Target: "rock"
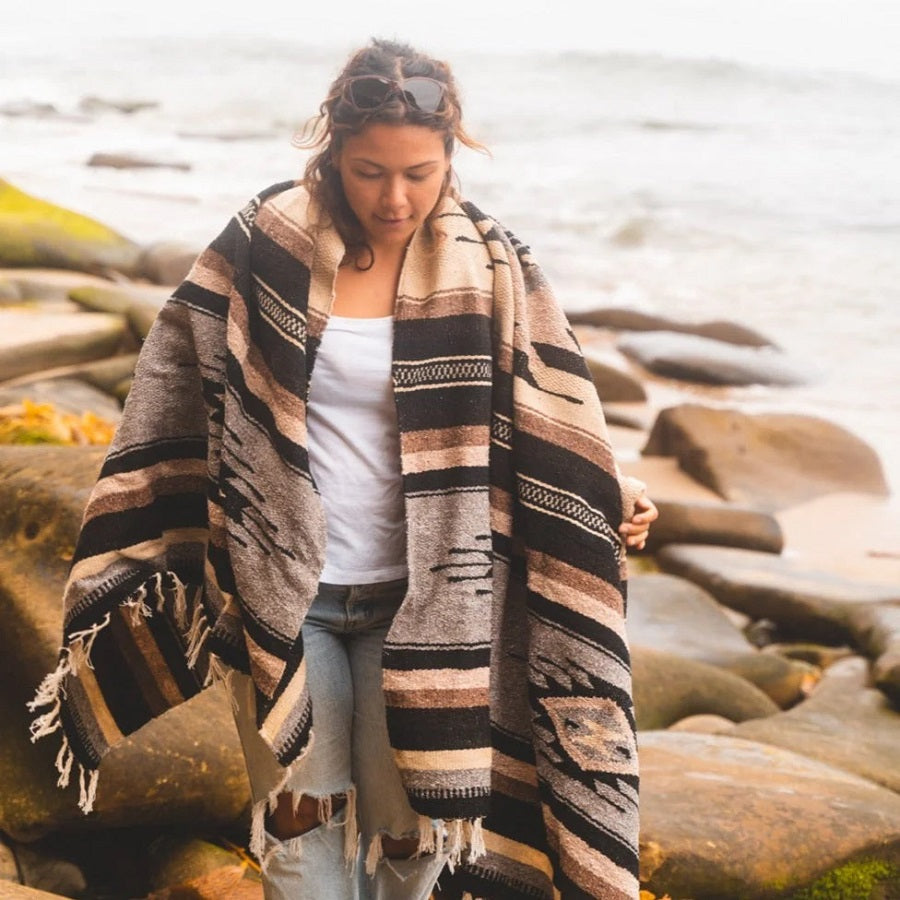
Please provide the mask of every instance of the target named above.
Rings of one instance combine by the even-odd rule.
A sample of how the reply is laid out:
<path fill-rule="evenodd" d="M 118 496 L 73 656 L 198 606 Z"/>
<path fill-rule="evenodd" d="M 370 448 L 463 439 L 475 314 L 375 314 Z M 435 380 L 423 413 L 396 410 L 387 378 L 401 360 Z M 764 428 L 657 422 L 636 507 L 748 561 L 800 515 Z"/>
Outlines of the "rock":
<path fill-rule="evenodd" d="M 597 349 L 585 348 L 584 355 L 598 394 L 603 402 L 643 402 L 648 398 L 642 383 L 627 371 L 624 366 L 617 364 L 616 358 L 608 354 L 601 354 Z"/>
<path fill-rule="evenodd" d="M 65 366 L 98 359 L 114 354 L 125 336 L 125 320 L 119 316 L 95 313 L 48 313 L 7 310 L 0 310 L 0 382 L 59 366 Z"/>
<path fill-rule="evenodd" d="M 138 245 L 93 219 L 30 196 L 0 178 L 0 265 L 17 266 L 45 266 L 91 272 L 115 271 L 127 274 L 135 273 L 140 252 Z"/>
<path fill-rule="evenodd" d="M 20 383 L 15 386 L 0 386 L 0 407 L 20 403 L 24 398 L 37 403 L 51 403 L 60 411 L 80 415 L 86 412 L 91 412 L 109 421 L 116 423 L 121 419 L 121 404 L 106 393 L 74 378 L 59 378 Z"/>
<path fill-rule="evenodd" d="M 54 667 L 61 633 L 60 599 L 87 495 L 96 478 L 103 450 L 75 447 L 0 447 L 0 602 L 4 610 L 4 626 L 0 633 L 0 681 L 4 686 L 0 707 L 0 829 L 18 840 L 31 840 L 53 831 L 141 825 L 195 825 L 200 821 L 206 829 L 228 826 L 245 814 L 249 795 L 244 764 L 227 697 L 220 687 L 213 688 L 157 719 L 111 751 L 102 766 L 95 813 L 86 818 L 76 806 L 77 788 L 57 789 L 54 763 L 59 744 L 52 736 L 32 745 L 27 734 L 30 716 L 25 707 L 43 676 Z"/>
<path fill-rule="evenodd" d="M 842 659 L 854 654 L 850 647 L 835 647 L 805 642 L 795 642 L 793 643 L 770 643 L 762 648 L 762 652 L 769 654 L 775 654 L 810 664 L 821 670 L 825 669 Z"/>
<path fill-rule="evenodd" d="M 69 291 L 69 298 L 87 309 L 120 314 L 126 317 L 132 332 L 138 340 L 145 338 L 159 311 L 172 294 L 170 290 L 155 286 L 119 285 L 112 287 L 85 287 Z"/>
<path fill-rule="evenodd" d="M 124 380 L 132 377 L 138 353 L 125 353 L 104 359 L 52 370 L 52 374 L 48 374 L 46 382 L 50 386 L 62 380 L 71 380 L 80 382 L 106 394 L 114 396 L 117 386 Z M 18 386 L 24 383 L 21 378 L 5 384 L 9 387 Z"/>
<path fill-rule="evenodd" d="M 720 900 L 739 897 L 743 900 L 769 900 L 789 894 L 854 859 L 881 860 L 895 864 L 900 853 L 900 796 L 862 778 L 780 748 L 723 735 L 704 735 L 666 731 L 642 733 L 639 742 L 641 777 L 641 887 L 655 893 L 696 900 Z"/>
<path fill-rule="evenodd" d="M 179 162 L 168 162 L 155 160 L 131 154 L 121 153 L 104 153 L 98 152 L 91 155 L 87 162 L 88 167 L 103 167 L 121 169 L 166 168 L 181 171 L 190 171 L 192 167 L 189 163 Z"/>
<path fill-rule="evenodd" d="M 656 502 L 660 515 L 650 531 L 647 548 L 651 552 L 668 543 L 694 543 L 730 546 L 779 554 L 783 548 L 783 534 L 778 522 L 771 514 L 737 504 L 684 502 L 660 500 Z"/>
<path fill-rule="evenodd" d="M 583 324 L 621 331 L 664 331 L 696 335 L 732 344 L 756 347 L 775 346 L 771 340 L 758 332 L 739 324 L 727 321 L 716 321 L 697 323 L 684 322 L 653 314 L 646 313 L 631 309 L 611 307 L 579 312 L 566 312 L 571 324 Z"/>
<path fill-rule="evenodd" d="M 22 295 L 17 282 L 10 279 L 0 279 L 0 305 L 16 304 L 22 300 Z"/>
<path fill-rule="evenodd" d="M 713 714 L 722 716 L 734 722 L 752 718 L 769 716 L 780 710 L 775 703 L 757 688 L 742 678 L 724 670 L 700 662 L 633 644 L 632 653 L 635 710 L 638 730 L 665 728 L 688 716 L 699 714 Z"/>
<path fill-rule="evenodd" d="M 2 882 L 10 881 L 17 882 L 20 880 L 19 872 L 14 851 L 5 841 L 0 835 L 0 894 L 2 894 Z"/>
<path fill-rule="evenodd" d="M 864 619 L 861 612 L 853 613 L 853 609 L 876 605 L 892 606 L 900 602 L 900 586 L 850 580 L 809 569 L 801 562 L 770 554 L 730 548 L 671 544 L 661 549 L 656 557 L 663 571 L 691 580 L 713 595 L 719 602 L 757 619 L 766 618 L 776 622 L 785 633 L 833 644 L 848 642 L 861 646 L 864 642 L 859 630 Z"/>
<path fill-rule="evenodd" d="M 710 714 L 700 714 L 686 717 L 672 724 L 668 729 L 669 731 L 708 734 L 713 734 L 729 731 L 735 726 L 732 721 L 721 716 Z"/>
<path fill-rule="evenodd" d="M 60 301 L 67 300 L 69 291 L 78 287 L 93 286 L 102 286 L 109 287 L 111 283 L 108 279 L 82 272 L 63 269 L 31 268 L 6 268 L 0 270 L 0 275 L 14 284 L 22 301 L 35 300 L 51 300 Z"/>
<path fill-rule="evenodd" d="M 3 884 L 2 889 L 2 894 L 3 900 L 60 900 L 60 895 L 30 888 L 23 885 L 9 882 Z"/>
<path fill-rule="evenodd" d="M 741 386 L 755 384 L 789 386 L 805 384 L 809 379 L 808 374 L 791 362 L 779 351 L 770 347 L 745 347 L 701 336 L 666 332 L 647 332 L 625 336 L 618 341 L 617 347 L 622 353 L 638 362 L 650 371 L 660 376 L 705 384 Z"/>
<path fill-rule="evenodd" d="M 270 139 L 273 135 L 273 131 L 230 130 L 232 131 L 181 131 L 176 133 L 179 138 L 207 140 L 226 142 L 265 140 Z"/>
<path fill-rule="evenodd" d="M 663 574 L 636 575 L 629 580 L 628 633 L 632 644 L 657 650 L 716 666 L 744 678 L 761 690 L 781 708 L 791 705 L 802 697 L 816 679 L 816 669 L 808 664 L 758 652 L 731 621 L 721 607 L 708 593 L 689 581 Z"/>
<path fill-rule="evenodd" d="M 22 883 L 33 888 L 68 897 L 81 897 L 88 886 L 84 874 L 77 864 L 71 861 L 46 852 L 39 847 L 20 844 L 16 849 L 16 857 L 21 876 Z"/>
<path fill-rule="evenodd" d="M 0 115 L 17 118 L 21 117 L 34 118 L 50 118 L 60 116 L 59 110 L 52 104 L 21 100 L 10 102 L 0 105 Z"/>
<path fill-rule="evenodd" d="M 661 410 L 642 452 L 647 455 L 675 456 L 686 473 L 727 500 L 777 510 L 832 492 L 851 491 L 885 496 L 889 493 L 879 457 L 870 446 L 841 427 L 816 417 L 775 413 L 750 415 L 733 410 L 710 408 L 694 404 L 684 404 Z"/>
<path fill-rule="evenodd" d="M 160 104 L 155 101 L 143 101 L 139 100 L 123 101 L 115 101 L 92 96 L 85 96 L 79 103 L 78 109 L 82 112 L 88 114 L 93 114 L 107 112 L 115 112 L 129 115 L 144 110 L 158 108 Z"/>
<path fill-rule="evenodd" d="M 151 889 L 156 890 L 183 884 L 228 867 L 241 867 L 242 860 L 239 856 L 217 845 L 201 839 L 174 835 L 163 835 L 152 842 L 148 849 Z"/>
<path fill-rule="evenodd" d="M 245 868 L 239 865 L 233 865 L 216 870 L 173 887 L 153 892 L 147 896 L 146 900 L 203 900 L 263 900 L 263 892 L 262 885 L 245 879 Z"/>
<path fill-rule="evenodd" d="M 883 692 L 900 708 L 900 601 L 890 604 L 868 604 L 864 606 L 850 608 L 847 613 L 848 626 L 858 648 L 874 661 L 872 676 L 875 686 Z"/>
<path fill-rule="evenodd" d="M 185 279 L 199 252 L 196 248 L 180 242 L 170 241 L 162 241 L 145 246 L 141 253 L 138 265 L 140 274 L 155 284 L 176 286 Z"/>
<path fill-rule="evenodd" d="M 112 391 L 113 395 L 124 405 L 126 399 L 130 391 L 133 379 L 131 377 L 127 377 L 116 384 Z"/>
<path fill-rule="evenodd" d="M 869 663 L 861 657 L 851 657 L 835 663 L 825 672 L 818 686 L 803 703 L 763 721 L 747 722 L 735 726 L 728 732 L 733 736 L 781 747 L 866 778 L 900 793 L 900 716 L 881 692 L 868 686 Z"/>

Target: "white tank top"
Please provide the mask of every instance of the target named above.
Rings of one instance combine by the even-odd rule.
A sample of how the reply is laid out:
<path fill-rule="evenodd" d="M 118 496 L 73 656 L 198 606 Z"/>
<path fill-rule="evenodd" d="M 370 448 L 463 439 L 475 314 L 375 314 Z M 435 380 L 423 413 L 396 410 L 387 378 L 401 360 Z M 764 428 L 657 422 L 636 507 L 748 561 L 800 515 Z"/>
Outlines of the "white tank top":
<path fill-rule="evenodd" d="M 406 527 L 400 463 L 400 443 L 391 376 L 393 317 L 360 318 L 331 315 L 316 356 L 310 387 L 307 421 L 310 468 L 323 501 L 327 530 L 326 559 L 320 580 L 329 584 L 361 584 L 392 580 L 406 576 Z"/>

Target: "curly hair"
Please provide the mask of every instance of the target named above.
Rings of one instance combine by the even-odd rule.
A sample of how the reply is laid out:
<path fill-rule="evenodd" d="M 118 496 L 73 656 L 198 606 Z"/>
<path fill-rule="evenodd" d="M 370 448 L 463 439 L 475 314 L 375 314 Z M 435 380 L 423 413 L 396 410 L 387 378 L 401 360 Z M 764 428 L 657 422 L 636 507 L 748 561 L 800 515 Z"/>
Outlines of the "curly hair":
<path fill-rule="evenodd" d="M 452 154 L 457 141 L 470 148 L 485 151 L 485 147 L 469 136 L 463 128 L 459 93 L 449 65 L 419 52 L 407 44 L 374 38 L 370 44 L 355 52 L 331 85 L 327 96 L 320 106 L 319 112 L 294 140 L 294 146 L 315 151 L 307 162 L 301 182 L 318 205 L 325 212 L 344 241 L 348 257 L 354 260 L 358 268 L 368 268 L 374 259 L 374 254 L 366 239 L 362 226 L 347 201 L 335 162 L 347 137 L 359 134 L 371 123 L 408 124 L 424 126 L 442 135 L 447 156 Z M 346 87 L 349 79 L 371 75 L 380 76 L 393 80 L 418 76 L 432 78 L 444 86 L 444 100 L 436 112 L 425 112 L 406 102 L 398 96 L 372 110 L 360 110 L 346 99 Z M 457 195 L 452 183 L 452 170 L 448 170 L 440 196 Z M 359 266 L 359 259 L 369 258 L 368 266 Z"/>

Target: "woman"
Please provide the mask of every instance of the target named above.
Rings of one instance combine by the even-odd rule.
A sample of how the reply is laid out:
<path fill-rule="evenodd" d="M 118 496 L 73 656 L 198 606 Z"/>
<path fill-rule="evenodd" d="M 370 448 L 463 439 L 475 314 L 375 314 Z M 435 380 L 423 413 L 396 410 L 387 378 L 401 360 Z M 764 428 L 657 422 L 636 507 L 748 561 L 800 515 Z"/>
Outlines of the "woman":
<path fill-rule="evenodd" d="M 50 707 L 32 727 L 35 738 L 62 726 L 61 782 L 78 763 L 84 811 L 92 807 L 100 758 L 118 738 L 222 676 L 231 687 L 254 798 L 251 848 L 261 857 L 267 898 L 427 898 L 446 864 L 441 894 L 493 897 L 637 897 L 637 771 L 624 614 L 624 544 L 642 547 L 656 511 L 638 484 L 620 478 L 609 448 L 600 405 L 574 338 L 527 248 L 452 190 L 451 156 L 457 142 L 477 147 L 462 129 L 458 94 L 448 67 L 395 42 L 375 41 L 351 58 L 324 101 L 304 180 L 269 187 L 240 212 L 204 253 L 161 313 L 144 347 L 122 421 L 87 509 L 66 593 L 65 639 L 59 667 L 45 680 L 32 707 Z"/>

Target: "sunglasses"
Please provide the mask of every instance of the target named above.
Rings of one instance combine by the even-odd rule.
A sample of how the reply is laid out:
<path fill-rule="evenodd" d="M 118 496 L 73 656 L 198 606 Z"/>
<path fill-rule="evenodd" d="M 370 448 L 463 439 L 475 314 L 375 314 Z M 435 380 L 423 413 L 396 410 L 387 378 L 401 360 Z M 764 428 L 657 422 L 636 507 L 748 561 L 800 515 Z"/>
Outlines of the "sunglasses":
<path fill-rule="evenodd" d="M 396 81 L 380 76 L 358 76 L 348 80 L 344 90 L 344 98 L 359 111 L 368 112 L 379 108 L 395 97 L 399 98 L 410 107 L 425 113 L 436 113 L 442 105 L 445 89 L 442 83 L 432 78 L 421 76 L 414 76 Z"/>

